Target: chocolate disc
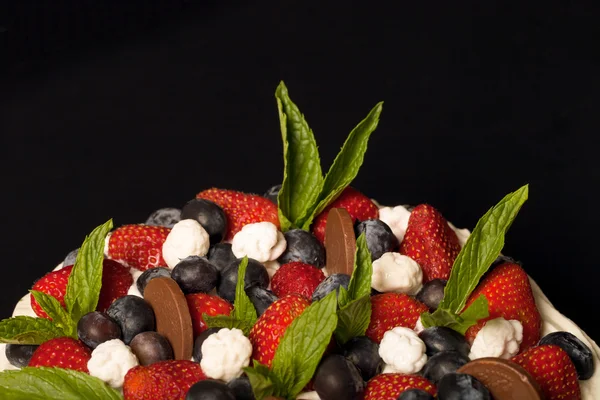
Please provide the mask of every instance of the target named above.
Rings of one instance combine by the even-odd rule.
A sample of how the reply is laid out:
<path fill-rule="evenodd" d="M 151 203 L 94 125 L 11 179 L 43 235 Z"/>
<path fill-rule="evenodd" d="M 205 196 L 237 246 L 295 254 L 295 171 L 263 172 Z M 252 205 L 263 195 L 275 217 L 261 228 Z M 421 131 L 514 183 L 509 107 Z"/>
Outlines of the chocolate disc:
<path fill-rule="evenodd" d="M 351 275 L 354 267 L 356 248 L 356 241 L 352 218 L 346 209 L 342 208 L 332 208 L 328 214 L 325 230 L 326 270 L 329 274 L 342 273 Z"/>
<path fill-rule="evenodd" d="M 541 400 L 544 398 L 538 385 L 531 375 L 527 371 L 517 364 L 511 361 L 498 358 L 488 357 L 474 360 L 466 364 L 457 370 L 457 372 L 471 375 L 478 379 L 481 383 L 487 387 L 494 400 Z"/>
<path fill-rule="evenodd" d="M 190 360 L 192 356 L 194 338 L 191 317 L 185 296 L 177 284 L 173 279 L 166 277 L 158 277 L 149 281 L 144 291 L 144 298 L 153 308 L 155 315 L 157 332 L 165 337 L 170 343 L 173 349 L 175 360 Z"/>

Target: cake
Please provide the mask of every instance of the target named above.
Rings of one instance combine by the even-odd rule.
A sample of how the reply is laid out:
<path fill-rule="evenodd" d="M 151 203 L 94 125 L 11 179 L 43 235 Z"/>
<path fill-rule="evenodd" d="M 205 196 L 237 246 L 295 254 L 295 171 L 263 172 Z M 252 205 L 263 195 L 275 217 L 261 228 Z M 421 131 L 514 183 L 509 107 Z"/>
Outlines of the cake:
<path fill-rule="evenodd" d="M 35 284 L 16 305 L 12 317 L 0 321 L 0 398 L 171 399 L 227 399 L 274 398 L 375 400 L 444 398 L 595 399 L 600 392 L 599 347 L 576 324 L 556 310 L 521 263 L 501 253 L 505 234 L 529 195 L 527 184 L 503 198 L 482 217 L 472 231 L 457 228 L 430 204 L 383 206 L 350 185 L 362 164 L 370 134 L 375 130 L 383 106 L 379 102 L 352 132 L 324 178 L 314 137 L 282 82 L 276 90 L 284 148 L 284 180 L 261 195 L 214 188 L 204 189 L 182 207 L 157 209 L 144 223 L 116 226 L 110 219 L 87 236 L 81 246 Z"/>

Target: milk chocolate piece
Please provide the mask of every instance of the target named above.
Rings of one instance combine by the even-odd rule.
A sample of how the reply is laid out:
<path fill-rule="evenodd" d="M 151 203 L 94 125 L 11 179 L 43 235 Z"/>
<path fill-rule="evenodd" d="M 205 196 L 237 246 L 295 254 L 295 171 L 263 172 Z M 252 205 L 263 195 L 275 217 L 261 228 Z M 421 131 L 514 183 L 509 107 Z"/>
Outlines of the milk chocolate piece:
<path fill-rule="evenodd" d="M 190 360 L 192 356 L 193 344 L 194 339 L 193 335 L 192 320 L 184 293 L 173 279 L 166 277 L 159 277 L 151 280 L 147 285 L 144 291 L 144 298 L 153 308 L 155 315 L 157 332 L 165 337 L 170 343 L 173 349 L 175 360 Z"/>
<path fill-rule="evenodd" d="M 473 360 L 466 364 L 457 370 L 456 372 L 470 374 L 476 378 L 487 387 L 494 400 L 540 400 L 544 399 L 541 389 L 535 380 L 527 371 L 517 364 L 511 361 L 498 358 L 489 357 Z"/>
<path fill-rule="evenodd" d="M 326 270 L 329 274 L 342 273 L 351 275 L 354 267 L 356 248 L 356 241 L 352 218 L 346 209 L 342 208 L 332 208 L 328 214 L 325 230 Z"/>

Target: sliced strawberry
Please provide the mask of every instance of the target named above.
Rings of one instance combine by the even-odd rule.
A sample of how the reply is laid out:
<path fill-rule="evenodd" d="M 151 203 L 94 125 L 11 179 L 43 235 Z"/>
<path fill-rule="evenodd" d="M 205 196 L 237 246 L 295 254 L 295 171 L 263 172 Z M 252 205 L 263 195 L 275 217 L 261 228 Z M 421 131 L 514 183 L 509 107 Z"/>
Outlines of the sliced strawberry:
<path fill-rule="evenodd" d="M 164 227 L 139 224 L 137 225 L 125 225 L 118 228 L 110 234 L 108 246 L 108 258 L 118 261 L 127 266 L 143 271 L 147 269 L 167 265 L 162 256 L 162 247 L 171 229 Z"/>
<path fill-rule="evenodd" d="M 283 265 L 276 271 L 271 281 L 271 287 L 274 294 L 280 298 L 288 294 L 292 294 L 296 293 L 301 295 L 310 301 L 313 293 L 316 288 L 325 278 L 323 271 L 311 265 L 300 262 L 292 262 Z"/>
<path fill-rule="evenodd" d="M 377 375 L 368 381 L 364 394 L 363 400 L 396 400 L 400 394 L 409 389 L 419 389 L 424 391 L 435 397 L 437 390 L 435 385 L 425 378 L 418 375 L 408 375 L 397 373 L 386 373 Z"/>
<path fill-rule="evenodd" d="M 89 373 L 87 364 L 91 357 L 91 351 L 81 342 L 68 337 L 62 337 L 49 340 L 41 344 L 34 352 L 28 366 L 33 367 L 55 367 L 76 370 L 82 372 Z"/>
<path fill-rule="evenodd" d="M 130 287 L 133 283 L 133 278 L 128 268 L 113 260 L 105 259 L 103 262 L 103 266 L 102 285 L 97 308 L 98 311 L 105 312 L 115 300 L 126 295 Z"/>
<path fill-rule="evenodd" d="M 229 315 L 233 309 L 233 306 L 227 301 L 220 297 L 203 293 L 195 293 L 186 295 L 187 304 L 191 315 L 194 332 L 194 336 L 198 336 L 202 332 L 208 329 L 202 315 L 205 314 L 212 316 L 221 315 Z"/>
<path fill-rule="evenodd" d="M 405 294 L 393 293 L 383 293 L 371 297 L 371 305 L 372 311 L 370 323 L 365 335 L 377 343 L 380 343 L 385 332 L 396 327 L 405 327 L 413 329 L 419 317 L 423 312 L 428 311 L 428 307 L 424 304 Z"/>

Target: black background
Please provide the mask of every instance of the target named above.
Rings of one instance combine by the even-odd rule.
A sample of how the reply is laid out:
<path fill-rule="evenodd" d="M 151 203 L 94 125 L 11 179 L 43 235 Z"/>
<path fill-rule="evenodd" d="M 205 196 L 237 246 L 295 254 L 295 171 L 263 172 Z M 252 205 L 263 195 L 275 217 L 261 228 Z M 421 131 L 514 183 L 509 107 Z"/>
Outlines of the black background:
<path fill-rule="evenodd" d="M 0 15 L 0 112 L 3 230 L 0 316 L 6 317 L 34 280 L 52 268 L 96 226 L 112 217 L 116 225 L 141 222 L 156 208 L 181 205 L 201 190 L 213 186 L 261 193 L 281 180 L 282 154 L 274 91 L 283 79 L 316 135 L 325 171 L 349 132 L 379 100 L 385 101 L 381 123 L 371 139 L 367 159 L 353 186 L 387 205 L 430 202 L 459 227 L 473 227 L 480 216 L 507 193 L 529 182 L 531 195 L 508 235 L 505 253 L 518 258 L 559 309 L 580 324 L 593 337 L 600 338 L 600 330 L 595 324 L 598 281 L 598 217 L 595 192 L 600 180 L 597 139 L 600 122 L 600 73 L 596 38 L 600 37 L 597 11 L 591 2 L 545 2 L 543 7 L 527 2 L 442 2 L 256 1 L 239 2 L 127 1 L 21 1 L 1 4 Z"/>

